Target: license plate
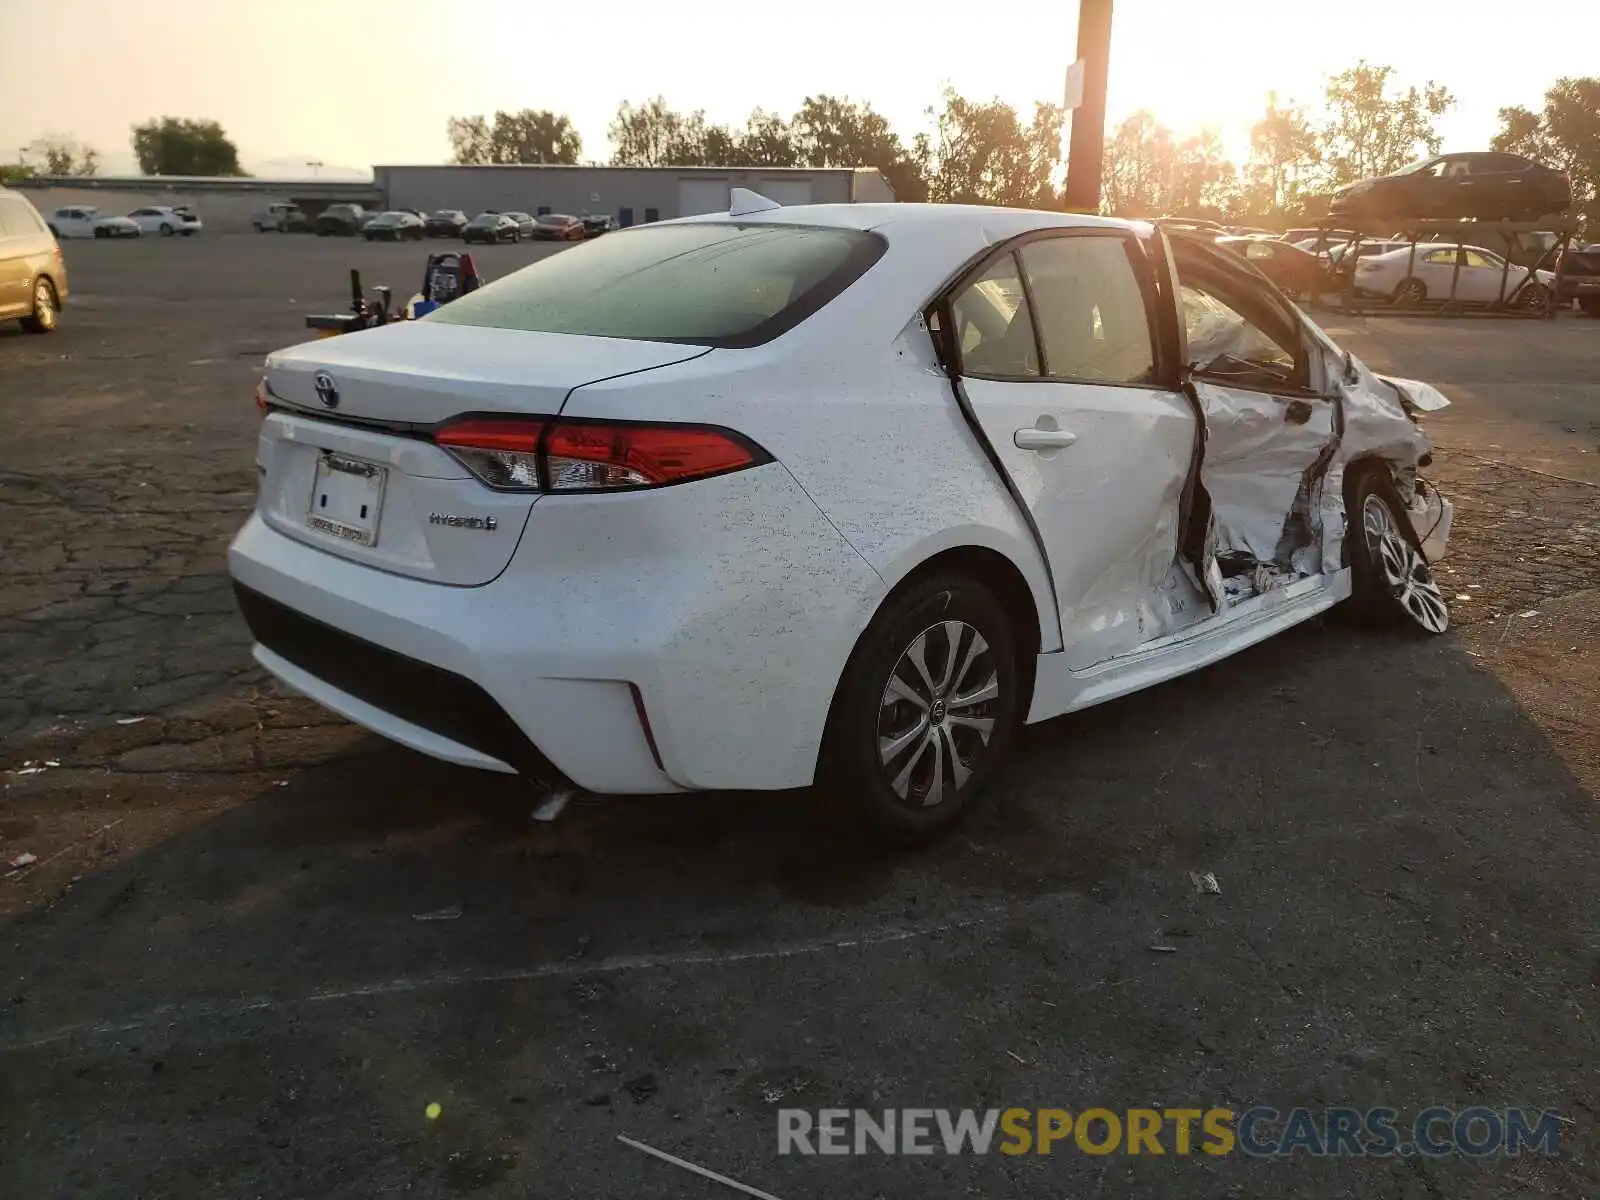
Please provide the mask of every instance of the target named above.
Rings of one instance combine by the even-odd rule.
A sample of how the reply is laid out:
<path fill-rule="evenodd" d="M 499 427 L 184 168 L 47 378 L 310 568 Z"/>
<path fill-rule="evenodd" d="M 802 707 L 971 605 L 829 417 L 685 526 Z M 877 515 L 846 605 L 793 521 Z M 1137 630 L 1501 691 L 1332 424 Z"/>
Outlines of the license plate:
<path fill-rule="evenodd" d="M 359 545 L 371 546 L 376 544 L 387 471 L 383 466 L 324 451 L 316 465 L 313 489 L 305 524 L 318 531 Z"/>

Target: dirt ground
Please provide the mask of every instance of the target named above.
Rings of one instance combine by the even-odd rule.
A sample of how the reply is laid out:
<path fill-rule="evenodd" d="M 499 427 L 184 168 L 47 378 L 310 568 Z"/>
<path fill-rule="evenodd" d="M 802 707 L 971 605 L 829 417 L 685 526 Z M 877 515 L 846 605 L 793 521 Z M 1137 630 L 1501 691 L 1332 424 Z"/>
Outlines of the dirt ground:
<path fill-rule="evenodd" d="M 1316 621 L 1188 679 L 1027 731 L 994 803 L 952 839 L 915 853 L 867 849 L 804 793 L 582 801 L 553 826 L 532 823 L 526 786 L 434 763 L 376 739 L 281 691 L 252 666 L 224 574 L 224 547 L 253 502 L 254 380 L 265 352 L 301 338 L 303 312 L 343 306 L 349 266 L 409 294 L 421 272 L 417 248 L 244 235 L 67 246 L 74 295 L 57 337 L 0 333 L 0 875 L 0 1196 L 712 1196 L 737 1194 L 618 1143 L 622 1133 L 784 1198 L 1084 1195 L 1413 1198 L 1600 1193 L 1600 895 L 1600 688 L 1600 323 L 1370 318 L 1324 323 L 1376 368 L 1435 381 L 1457 403 L 1428 423 L 1440 448 L 1432 476 L 1456 501 L 1455 541 L 1443 571 L 1456 629 L 1434 641 Z M 1240 1157 L 778 1157 L 778 1107 L 1230 1107 L 1517 1107 L 1563 1113 L 1559 1157 L 1253 1161 Z M 492 276 L 546 251 L 506 246 L 480 255 Z M 1222 894 L 1198 895 L 1189 872 L 1214 872 Z"/>

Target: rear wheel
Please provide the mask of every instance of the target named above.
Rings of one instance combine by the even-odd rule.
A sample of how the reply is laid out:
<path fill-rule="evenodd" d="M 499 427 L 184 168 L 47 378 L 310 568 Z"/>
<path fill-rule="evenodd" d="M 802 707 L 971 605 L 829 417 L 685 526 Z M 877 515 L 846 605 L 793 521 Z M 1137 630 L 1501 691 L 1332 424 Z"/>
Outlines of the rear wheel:
<path fill-rule="evenodd" d="M 1518 306 L 1529 311 L 1538 312 L 1544 312 L 1550 305 L 1553 298 L 1549 289 L 1539 282 L 1529 282 L 1518 294 L 1516 302 Z"/>
<path fill-rule="evenodd" d="M 1600 296 L 1582 296 L 1578 301 L 1580 310 L 1588 316 L 1600 317 Z"/>
<path fill-rule="evenodd" d="M 1347 502 L 1351 518 L 1349 536 L 1356 540 L 1349 553 L 1353 574 L 1353 605 L 1358 614 L 1372 622 L 1389 624 L 1407 622 L 1430 634 L 1443 634 L 1449 627 L 1449 609 L 1415 538 L 1384 470 L 1370 467 L 1353 482 Z"/>
<path fill-rule="evenodd" d="M 968 812 L 999 764 L 1020 718 L 1020 672 L 1015 638 L 1003 606 L 989 590 L 966 576 L 954 573 L 929 577 L 906 588 L 877 615 L 852 654 L 837 691 L 824 744 L 821 778 L 875 831 L 899 842 L 921 839 L 944 830 Z"/>
<path fill-rule="evenodd" d="M 39 334 L 54 333 L 58 324 L 59 301 L 51 280 L 41 277 L 35 282 L 33 294 L 33 309 L 31 315 L 21 320 L 21 325 L 27 332 Z"/>
<path fill-rule="evenodd" d="M 164 222 L 160 225 L 159 230 L 162 236 L 171 237 L 174 232 L 173 227 L 168 223 Z"/>

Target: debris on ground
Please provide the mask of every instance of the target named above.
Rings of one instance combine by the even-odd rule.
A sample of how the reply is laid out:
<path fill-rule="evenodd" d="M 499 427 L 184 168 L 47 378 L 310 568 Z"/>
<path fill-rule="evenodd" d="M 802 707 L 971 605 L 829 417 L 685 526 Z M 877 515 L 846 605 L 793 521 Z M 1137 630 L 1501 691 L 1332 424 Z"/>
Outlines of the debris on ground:
<path fill-rule="evenodd" d="M 462 916 L 462 908 L 458 905 L 454 905 L 424 913 L 413 914 L 413 921 L 450 921 L 458 919 Z"/>
<path fill-rule="evenodd" d="M 533 811 L 532 816 L 534 820 L 547 823 L 556 820 L 572 798 L 571 791 L 552 791 Z"/>
<path fill-rule="evenodd" d="M 1009 1049 L 1005 1051 L 1007 1055 L 1020 1065 L 1025 1066 L 1029 1065 L 1027 1061 Z"/>
<path fill-rule="evenodd" d="M 16 775 L 31 775 L 41 773 L 47 769 L 60 767 L 61 763 L 57 760 L 29 760 L 24 762 L 22 767 L 11 770 L 10 773 Z"/>
<path fill-rule="evenodd" d="M 1210 872 L 1201 873 L 1190 871 L 1190 878 L 1197 892 L 1201 894 L 1220 895 L 1220 886 L 1214 874 Z"/>
<path fill-rule="evenodd" d="M 120 726 L 129 726 L 138 724 L 148 719 L 146 716 L 137 716 L 117 719 L 116 723 Z"/>
<path fill-rule="evenodd" d="M 1152 944 L 1147 948 L 1152 952 L 1172 954 L 1177 952 L 1177 947 L 1170 944 Z"/>
<path fill-rule="evenodd" d="M 643 1103 L 655 1095 L 659 1091 L 659 1086 L 655 1076 L 651 1073 L 646 1073 L 625 1082 L 623 1086 L 635 1103 Z"/>
<path fill-rule="evenodd" d="M 8 861 L 8 866 L 15 869 L 25 868 L 38 862 L 38 856 L 30 852 L 23 852 L 16 855 Z"/>

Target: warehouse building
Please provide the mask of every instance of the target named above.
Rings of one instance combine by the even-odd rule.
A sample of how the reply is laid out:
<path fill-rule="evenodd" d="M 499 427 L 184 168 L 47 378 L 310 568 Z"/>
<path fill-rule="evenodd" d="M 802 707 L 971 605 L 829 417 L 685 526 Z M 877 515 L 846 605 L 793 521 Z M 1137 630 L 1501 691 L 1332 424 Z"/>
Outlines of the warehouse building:
<path fill-rule="evenodd" d="M 783 205 L 894 201 L 893 191 L 880 172 L 872 168 L 811 168 L 623 167 L 543 165 L 477 166 L 376 166 L 374 183 L 390 208 L 405 208 L 425 212 L 452 207 L 473 214 L 484 211 L 526 211 L 534 214 L 609 215 L 624 226 L 703 213 L 728 211 L 730 187 L 749 188 Z"/>

